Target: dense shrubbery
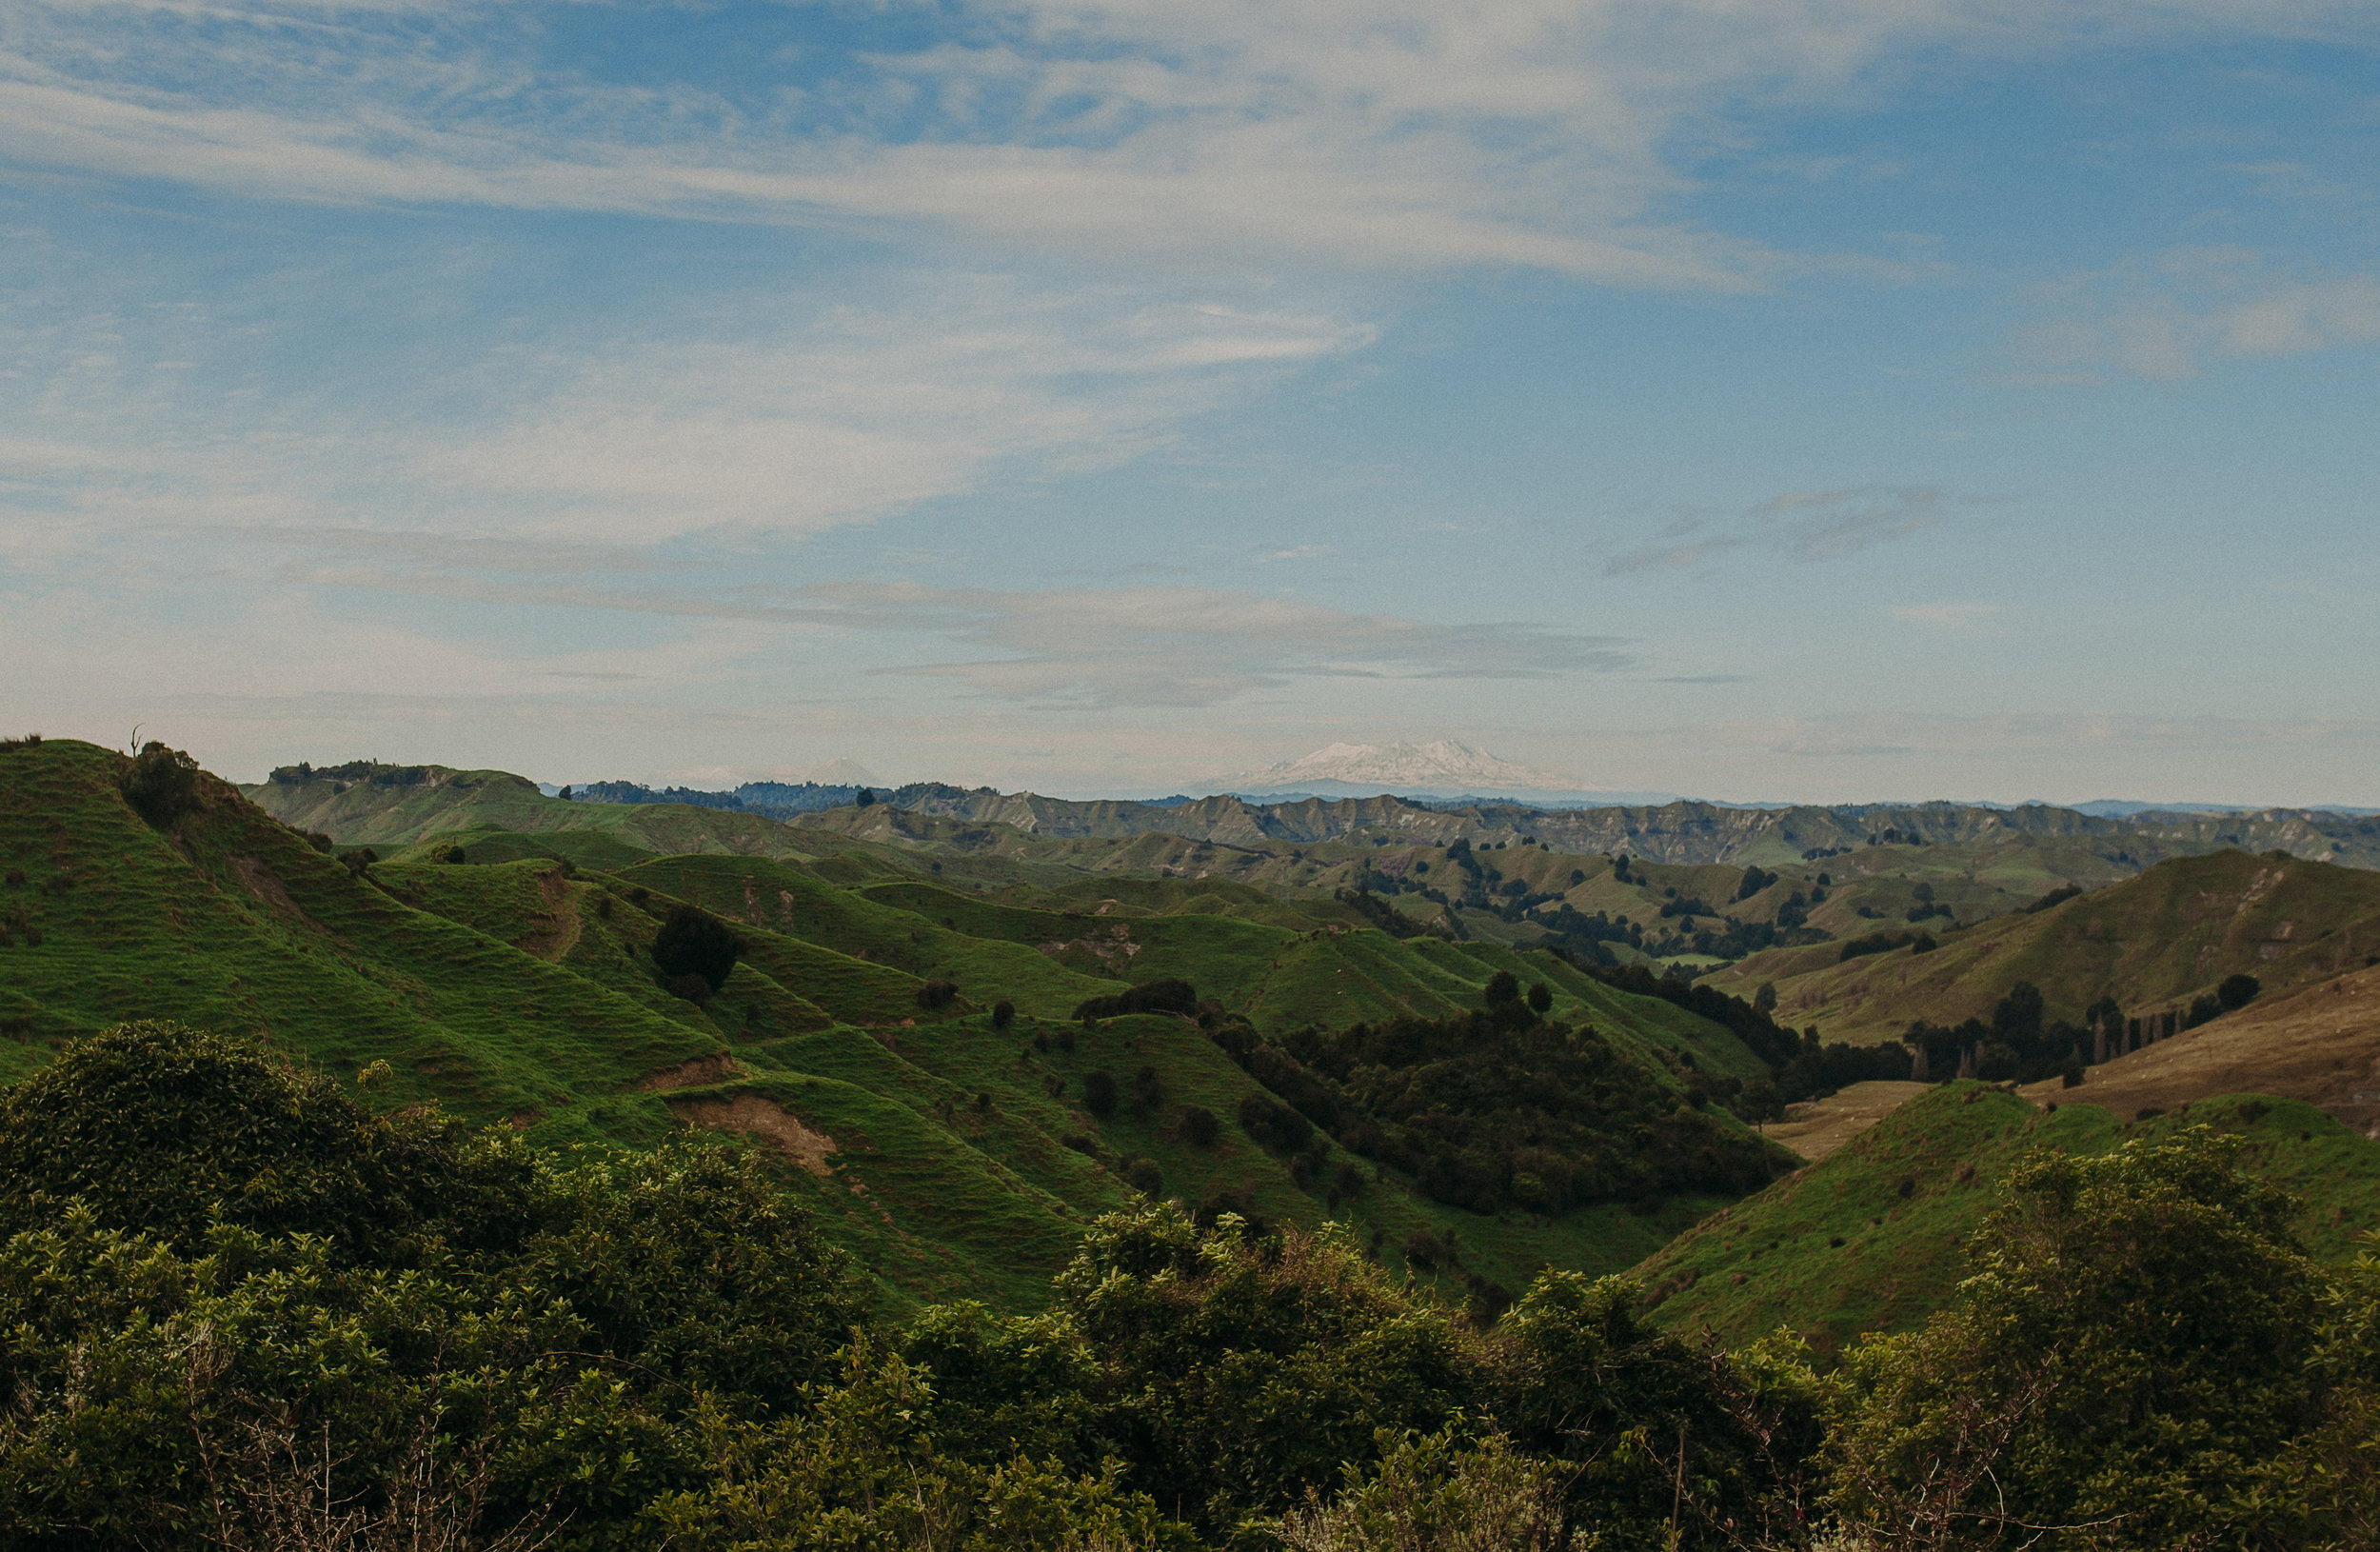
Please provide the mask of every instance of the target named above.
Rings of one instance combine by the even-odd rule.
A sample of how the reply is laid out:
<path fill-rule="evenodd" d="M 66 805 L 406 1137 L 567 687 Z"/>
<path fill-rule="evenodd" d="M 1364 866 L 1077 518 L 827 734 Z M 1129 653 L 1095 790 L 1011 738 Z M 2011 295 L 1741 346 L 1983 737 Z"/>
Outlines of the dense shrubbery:
<path fill-rule="evenodd" d="M 1271 1152 L 1313 1156 L 1307 1171 L 1319 1170 L 1327 1143 L 1308 1136 L 1308 1123 L 1350 1150 L 1407 1172 L 1435 1200 L 1486 1213 L 1516 1207 L 1555 1215 L 1589 1202 L 1643 1200 L 1682 1191 L 1739 1194 L 1766 1184 L 1774 1166 L 1757 1140 L 1685 1103 L 1652 1072 L 1614 1051 L 1590 1025 L 1572 1029 L 1547 1023 L 1507 971 L 1489 984 L 1486 1008 L 1445 1020 L 1404 1019 L 1333 1032 L 1313 1026 L 1266 1044 L 1242 1020 L 1212 1020 L 1217 1042 L 1285 1105 L 1251 1096 L 1240 1107 L 1240 1127 Z"/>
<path fill-rule="evenodd" d="M 1196 1012 L 1199 999 L 1191 982 L 1169 978 L 1133 986 L 1124 992 L 1086 999 L 1073 1010 L 1076 1019 L 1103 1019 L 1140 1013 L 1169 1013 L 1186 1015 Z"/>
<path fill-rule="evenodd" d="M 650 952 L 665 982 L 674 983 L 684 978 L 698 977 L 712 993 L 724 986 L 744 948 L 744 941 L 724 923 L 692 905 L 682 904 L 673 906 L 655 937 Z"/>
<path fill-rule="evenodd" d="M 192 756 L 151 740 L 125 767 L 120 788 L 128 804 L 152 825 L 168 826 L 198 806 L 199 766 Z"/>
<path fill-rule="evenodd" d="M 149 1024 L 86 1041 L 0 1099 L 0 1543 L 24 1548 L 383 1547 L 1010 1549 L 1646 1549 L 2359 1547 L 2380 1522 L 2380 1259 L 2327 1273 L 2289 1241 L 2287 1203 L 2232 1167 L 2237 1144 L 2200 1130 L 2090 1160 L 2042 1156 L 2018 1171 L 1971 1247 L 1976 1276 L 1923 1329 L 1861 1346 L 1834 1373 L 1780 1341 L 1735 1356 L 1650 1328 L 1627 1281 L 1547 1273 L 1493 1326 L 1436 1302 L 1339 1232 L 1268 1234 L 1221 1208 L 1205 1228 L 1169 1203 L 1099 1220 L 1040 1315 L 1002 1318 L 960 1303 L 885 1329 L 798 1207 L 751 1162 L 719 1146 L 555 1157 L 427 1115 L 383 1117 L 248 1044 Z"/>

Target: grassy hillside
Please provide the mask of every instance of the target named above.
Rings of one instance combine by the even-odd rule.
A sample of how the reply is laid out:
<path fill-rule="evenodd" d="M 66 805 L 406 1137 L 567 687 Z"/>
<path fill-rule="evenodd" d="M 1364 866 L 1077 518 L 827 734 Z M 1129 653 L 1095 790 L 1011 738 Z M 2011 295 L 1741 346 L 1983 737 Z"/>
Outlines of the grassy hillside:
<path fill-rule="evenodd" d="M 2364 967 L 2334 978 L 2264 995 L 2246 1007 L 2091 1069 L 2085 1088 L 2065 1095 L 2054 1081 L 2026 1089 L 2037 1101 L 2082 1097 L 2126 1118 L 2145 1109 L 2173 1110 L 2227 1092 L 2275 1095 L 2306 1102 L 2367 1136 L 2380 1138 L 2380 967 Z"/>
<path fill-rule="evenodd" d="M 552 832 L 588 831 L 644 854 L 722 851 L 771 857 L 794 852 L 793 839 L 785 826 L 758 815 L 674 805 L 605 805 L 546 798 L 525 778 L 499 771 L 464 771 L 437 766 L 369 766 L 344 777 L 327 771 L 303 779 L 277 779 L 240 789 L 256 806 L 293 827 L 328 834 L 339 845 L 394 848 L 428 840 L 459 839 L 493 829 L 545 838 Z M 575 837 L 559 846 L 580 846 Z"/>
<path fill-rule="evenodd" d="M 1994 1184 L 2032 1148 L 2100 1153 L 2133 1132 L 2202 1124 L 2246 1134 L 2248 1165 L 2305 1200 L 2298 1231 L 2317 1257 L 2341 1262 L 2355 1253 L 2354 1236 L 2380 1228 L 2380 1146 L 2303 1102 L 2243 1096 L 2219 1097 L 2144 1123 L 2124 1122 L 2098 1105 L 2069 1103 L 2046 1109 L 2000 1089 L 1962 1082 L 1939 1086 L 1901 1107 L 1821 1162 L 1700 1223 L 1636 1269 L 1658 1302 L 1657 1319 L 1672 1325 L 1709 1329 L 1727 1342 L 1743 1342 L 1784 1324 L 1824 1350 L 1836 1349 L 1861 1332 L 1913 1325 L 1942 1302 L 1967 1271 L 1960 1245 L 1993 1205 Z"/>
<path fill-rule="evenodd" d="M 1591 1021 L 1666 1094 L 1683 1094 L 1683 1059 L 1716 1072 L 1759 1070 L 1729 1033 L 1657 1000 L 1614 992 L 1549 956 L 1359 930 L 1327 893 L 1278 894 L 1217 879 L 1084 876 L 1021 862 L 1008 880 L 950 878 L 904 849 L 843 838 L 815 852 L 792 830 L 781 855 L 727 851 L 710 830 L 689 854 L 649 850 L 661 805 L 629 811 L 648 827 L 503 827 L 483 821 L 606 818 L 596 806 L 560 805 L 486 773 L 325 793 L 351 839 L 378 826 L 386 861 L 355 866 L 208 777 L 196 809 L 158 825 L 134 812 L 118 788 L 128 762 L 89 745 L 55 742 L 0 751 L 0 1075 L 29 1071 L 70 1034 L 150 1016 L 261 1035 L 335 1078 L 387 1062 L 380 1103 L 438 1102 L 472 1121 L 509 1121 L 542 1142 L 638 1145 L 688 1123 L 743 1134 L 777 1155 L 837 1240 L 881 1275 L 893 1302 L 964 1295 L 1016 1309 L 1039 1300 L 1088 1219 L 1149 1189 L 1287 1224 L 1347 1220 L 1393 1264 L 1418 1245 L 1414 1268 L 1456 1292 L 1521 1286 L 1544 1263 L 1613 1271 L 1649 1253 L 1720 1200 L 1692 1197 L 1537 1215 L 1474 1213 L 1428 1200 L 1410 1179 L 1323 1144 L 1296 1169 L 1240 1130 L 1240 1104 L 1265 1091 L 1191 1022 L 1143 1015 L 1087 1029 L 1065 1017 L 1081 999 L 1162 976 L 1186 976 L 1237 1010 L 1280 1025 L 1467 1010 L 1498 968 L 1549 985 L 1558 1021 Z M 648 952 L 663 917 L 683 902 L 734 920 L 747 948 L 724 984 L 702 1005 L 665 992 Z M 919 997 L 928 978 L 959 983 L 958 1002 L 929 1011 Z M 1103 1115 L 1089 1104 L 1094 1073 L 1123 1097 Z M 1184 1124 L 1195 1104 L 1220 1122 L 1204 1146 Z M 1022 1011 L 1002 1030 L 986 1010 L 1000 998 Z"/>
<path fill-rule="evenodd" d="M 1780 1021 L 1820 1026 L 1831 1040 L 1888 1039 L 1918 1017 L 1942 1025 L 1983 1016 L 2020 980 L 2038 985 L 2054 1014 L 2074 1020 L 2099 997 L 2112 995 L 2135 1015 L 2180 1006 L 2235 972 L 2251 973 L 2274 991 L 2333 977 L 2380 950 L 2380 873 L 2271 854 L 2260 857 L 2227 851 L 2163 863 L 2141 875 L 2038 912 L 2008 915 L 1962 930 L 1934 932 L 1939 946 L 1927 953 L 1912 947 L 1843 961 L 1838 945 L 1782 949 L 1753 956 L 1712 980 L 1717 988 L 1748 998 L 1763 982 L 1776 985 Z"/>

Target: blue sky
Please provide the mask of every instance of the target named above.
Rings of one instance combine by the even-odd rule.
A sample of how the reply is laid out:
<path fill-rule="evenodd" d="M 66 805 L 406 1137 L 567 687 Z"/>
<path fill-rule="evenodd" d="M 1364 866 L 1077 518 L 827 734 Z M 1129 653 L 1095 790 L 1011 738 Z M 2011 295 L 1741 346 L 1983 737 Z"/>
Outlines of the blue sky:
<path fill-rule="evenodd" d="M 2380 6 L 1528 0 L 1499 5 L 1012 0 L 1008 4 L 26 3 L 0 10 L 0 702 L 26 728 L 120 742 L 138 722 L 229 775 L 359 756 L 505 767 L 545 778 L 733 782 L 854 757 L 880 772 L 1068 792 L 1171 790 L 1345 742 L 1457 738 L 1596 786 L 1748 799 L 2023 798 L 2380 804 Z"/>

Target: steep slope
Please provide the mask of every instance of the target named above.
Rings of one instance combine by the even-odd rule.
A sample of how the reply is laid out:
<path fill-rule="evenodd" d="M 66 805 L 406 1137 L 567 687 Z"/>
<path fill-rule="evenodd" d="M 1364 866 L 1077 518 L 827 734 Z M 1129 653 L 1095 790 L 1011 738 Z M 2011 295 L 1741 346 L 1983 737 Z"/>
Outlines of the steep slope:
<path fill-rule="evenodd" d="M 2380 967 L 2367 967 L 2285 992 L 2270 993 L 2237 1011 L 2090 1069 L 2087 1086 L 2067 1094 L 2055 1081 L 2031 1085 L 2024 1091 L 2039 1102 L 2079 1098 L 2126 1117 L 2147 1109 L 2172 1110 L 2226 1093 L 2259 1093 L 2304 1101 L 2368 1137 L 2380 1138 Z"/>
<path fill-rule="evenodd" d="M 1192 1022 L 1174 1017 L 1120 1017 L 1097 1028 L 1035 1017 L 1161 971 L 1201 978 L 1250 1008 L 1271 995 L 1286 1019 L 1383 1017 L 1414 1000 L 1450 1010 L 1474 1005 L 1496 969 L 1548 983 L 1558 1020 L 1592 1019 L 1666 1117 L 1684 1096 L 1684 1054 L 1719 1071 L 1746 1057 L 1727 1033 L 1656 1000 L 1615 993 L 1546 956 L 1388 937 L 1219 881 L 1089 880 L 1087 897 L 1011 885 L 1032 906 L 932 885 L 901 855 L 860 843 L 805 864 L 746 855 L 603 851 L 622 871 L 600 872 L 547 844 L 611 832 L 437 826 L 426 845 L 372 865 L 331 855 L 209 777 L 192 811 L 151 825 L 120 793 L 124 758 L 84 744 L 0 747 L 0 1072 L 28 1071 L 66 1037 L 125 1018 L 160 1017 L 262 1035 L 337 1077 L 389 1064 L 374 1096 L 392 1105 L 435 1098 L 466 1120 L 514 1122 L 538 1141 L 641 1144 L 687 1123 L 742 1134 L 778 1154 L 832 1235 L 883 1276 L 889 1300 L 969 1295 L 1019 1309 L 1041 1298 L 1090 1216 L 1157 1189 L 1200 1206 L 1310 1225 L 1335 1215 L 1355 1224 L 1387 1259 L 1492 1303 L 1546 1263 L 1611 1271 L 1647 1253 L 1721 1201 L 1687 1194 L 1578 1206 L 1554 1217 L 1472 1212 L 1430 1199 L 1408 1175 L 1357 1160 L 1325 1137 L 1290 1157 L 1244 1129 L 1280 1103 Z M 662 918 L 684 902 L 736 919 L 747 948 L 724 985 L 700 1005 L 664 991 L 648 952 Z M 399 817 L 469 810 L 475 790 L 527 803 L 488 781 Z M 961 1000 L 930 1009 L 920 997 L 928 977 L 961 981 Z M 982 1007 L 996 995 L 1025 1007 L 1004 1029 Z M 1032 938 L 1054 924 L 1075 934 L 1048 954 Z M 1121 953 L 1113 927 L 1127 927 L 1140 953 Z"/>
<path fill-rule="evenodd" d="M 2130 1135 L 2202 1124 L 2247 1136 L 2246 1164 L 2302 1199 L 2299 1232 L 2318 1258 L 2342 1262 L 2355 1253 L 2357 1236 L 2380 1228 L 2380 1146 L 2302 1102 L 2235 1095 L 2214 1099 L 2139 1125 L 2127 1124 L 2097 1105 L 2068 1104 L 2046 1110 L 2003 1090 L 1965 1083 L 1941 1085 L 1900 1108 L 1819 1163 L 1703 1221 L 1638 1267 L 1665 1324 L 1710 1330 L 1731 1344 L 1752 1340 L 1783 1324 L 1825 1350 L 1837 1349 L 1861 1332 L 1907 1327 L 1939 1305 L 1967 1271 L 1960 1245 L 1992 1208 L 1996 1183 L 2033 1147 L 2096 1154 Z"/>
<path fill-rule="evenodd" d="M 2163 863 L 2137 877 L 2037 912 L 2012 914 L 1957 932 L 1941 931 L 1931 953 L 1915 945 L 1846 960 L 1835 945 L 1763 952 L 1713 978 L 1717 988 L 1749 998 L 1763 982 L 1775 984 L 1779 1019 L 1822 1027 L 1831 1040 L 1890 1039 L 1916 1018 L 1948 1025 L 1990 1013 L 2019 980 L 2040 986 L 2053 1014 L 2077 1021 L 2092 1003 L 2112 995 L 2132 1014 L 2163 1013 L 2211 990 L 2230 974 L 2250 973 L 2273 991 L 2336 976 L 2380 948 L 2380 873 L 2269 854 L 2259 857 L 2227 851 Z"/>
<path fill-rule="evenodd" d="M 543 796 L 532 782 L 506 772 L 459 770 L 438 766 L 397 766 L 360 762 L 336 768 L 288 767 L 240 791 L 264 810 L 297 829 L 326 833 L 342 846 L 401 846 L 459 832 L 497 829 L 533 835 L 570 831 L 596 832 L 622 846 L 645 853 L 719 852 L 768 856 L 796 854 L 787 827 L 760 815 L 677 805 L 620 805 L 579 803 Z"/>
<path fill-rule="evenodd" d="M 334 1073 L 351 1073 L 377 1060 L 390 1064 L 392 1098 L 437 1098 L 471 1116 L 550 1116 L 565 1133 L 629 1138 L 657 1136 L 666 1121 L 658 1107 L 622 1095 L 640 1075 L 713 1050 L 720 1035 L 700 1021 L 624 996 L 524 948 L 442 916 L 353 872 L 210 778 L 198 782 L 196 809 L 161 827 L 136 815 L 117 790 L 125 758 L 85 744 L 58 741 L 0 753 L 0 855 L 9 859 L 0 908 L 19 924 L 0 960 L 6 1005 L 0 1058 L 13 1074 L 40 1062 L 59 1039 L 129 1018 L 157 1017 L 272 1036 Z M 563 883 L 544 908 L 557 919 L 572 915 L 585 886 Z"/>

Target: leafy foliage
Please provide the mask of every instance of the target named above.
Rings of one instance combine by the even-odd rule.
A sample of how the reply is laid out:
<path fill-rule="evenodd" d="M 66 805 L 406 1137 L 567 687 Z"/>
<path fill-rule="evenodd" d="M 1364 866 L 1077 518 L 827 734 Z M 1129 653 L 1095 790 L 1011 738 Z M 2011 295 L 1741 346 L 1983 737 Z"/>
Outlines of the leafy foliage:
<path fill-rule="evenodd" d="M 121 789 L 128 804 L 151 824 L 165 828 L 198 806 L 199 766 L 192 756 L 152 740 L 128 764 L 121 780 Z"/>
<path fill-rule="evenodd" d="M 653 941 L 651 956 L 665 978 L 700 976 L 715 993 L 724 986 L 746 945 L 725 923 L 691 905 L 680 904 L 672 907 Z"/>

